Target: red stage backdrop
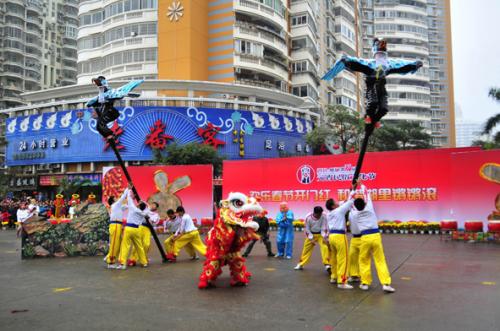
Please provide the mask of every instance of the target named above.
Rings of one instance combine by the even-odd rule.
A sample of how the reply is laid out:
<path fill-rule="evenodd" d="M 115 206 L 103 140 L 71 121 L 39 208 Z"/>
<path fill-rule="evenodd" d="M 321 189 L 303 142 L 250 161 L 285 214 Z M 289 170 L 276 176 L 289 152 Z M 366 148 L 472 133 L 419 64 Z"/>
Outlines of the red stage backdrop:
<path fill-rule="evenodd" d="M 368 188 L 373 200 L 379 220 L 418 220 L 439 221 L 445 219 L 454 219 L 462 223 L 466 220 L 479 220 L 486 221 L 487 217 L 495 208 L 495 197 L 500 191 L 500 150 L 488 151 L 481 151 L 476 148 L 447 149 L 367 153 L 360 177 Z M 280 202 L 287 201 L 296 218 L 302 218 L 317 205 L 324 206 L 326 199 L 344 200 L 347 196 L 357 160 L 358 154 L 335 155 L 254 160 L 250 161 L 224 161 L 223 195 L 236 191 L 261 198 L 262 204 L 269 212 L 270 217 L 274 218 L 278 211 Z M 483 166 L 483 174 L 479 174 Z"/>
<path fill-rule="evenodd" d="M 187 213 L 200 221 L 201 218 L 213 218 L 213 206 L 212 165 L 190 165 L 186 166 L 148 166 L 126 167 L 141 198 L 149 203 L 155 201 L 159 203 L 162 219 L 166 218 L 166 211 L 170 208 L 175 209 L 178 205 L 183 205 Z M 107 200 L 109 196 L 119 197 L 127 185 L 125 176 L 120 167 L 103 168 L 103 201 Z"/>

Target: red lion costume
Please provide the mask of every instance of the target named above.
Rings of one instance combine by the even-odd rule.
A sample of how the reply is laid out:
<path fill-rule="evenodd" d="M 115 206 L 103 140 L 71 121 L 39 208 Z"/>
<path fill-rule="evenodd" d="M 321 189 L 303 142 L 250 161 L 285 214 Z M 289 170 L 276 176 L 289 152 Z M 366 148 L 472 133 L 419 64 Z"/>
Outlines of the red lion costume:
<path fill-rule="evenodd" d="M 245 259 L 241 256 L 240 251 L 245 245 L 245 244 L 253 239 L 259 239 L 259 237 L 255 232 L 258 228 L 258 224 L 251 220 L 253 216 L 262 211 L 262 208 L 254 197 L 248 197 L 241 193 L 230 193 L 228 199 L 221 201 L 221 208 L 212 228 L 209 232 L 207 238 L 207 253 L 205 261 L 198 286 L 201 289 L 215 286 L 214 282 L 218 276 L 222 273 L 222 267 L 227 264 L 229 266 L 231 274 L 230 286 L 244 286 L 248 284 L 251 275 L 247 270 L 245 264 Z"/>

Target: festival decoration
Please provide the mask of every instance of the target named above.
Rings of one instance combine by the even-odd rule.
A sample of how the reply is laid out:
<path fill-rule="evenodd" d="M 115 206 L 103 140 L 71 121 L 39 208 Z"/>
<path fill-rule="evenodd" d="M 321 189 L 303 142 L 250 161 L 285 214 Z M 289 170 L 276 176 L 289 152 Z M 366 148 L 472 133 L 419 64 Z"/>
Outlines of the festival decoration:
<path fill-rule="evenodd" d="M 167 135 L 164 132 L 166 125 L 162 121 L 158 119 L 150 129 L 150 133 L 146 137 L 145 144 L 149 146 L 154 149 L 163 150 L 166 146 L 169 140 L 173 140 L 174 138 L 173 136 Z"/>
<path fill-rule="evenodd" d="M 212 146 L 216 151 L 219 146 L 224 146 L 225 142 L 222 140 L 215 138 L 215 135 L 220 131 L 220 127 L 215 126 L 210 122 L 209 121 L 205 127 L 206 128 L 198 128 L 197 132 L 199 136 L 203 138 L 203 144 L 206 145 Z"/>
<path fill-rule="evenodd" d="M 198 286 L 201 289 L 215 286 L 214 282 L 218 276 L 222 273 L 222 267 L 227 264 L 231 271 L 231 286 L 244 286 L 248 284 L 251 275 L 247 270 L 245 264 L 245 259 L 241 256 L 240 251 L 246 244 L 253 239 L 259 239 L 259 237 L 255 232 L 258 228 L 258 224 L 251 220 L 253 216 L 259 213 L 263 210 L 255 198 L 247 196 L 241 193 L 230 193 L 227 199 L 221 201 L 221 207 L 219 210 L 219 214 L 207 236 L 207 253 L 206 258 L 200 278 Z"/>
<path fill-rule="evenodd" d="M 73 203 L 77 204 L 77 205 L 81 203 L 79 194 L 75 194 L 77 193 L 73 194 L 72 193 L 72 198 L 69 203 L 71 205 L 73 205 Z"/>
<path fill-rule="evenodd" d="M 190 186 L 191 184 L 191 180 L 189 176 L 182 176 L 174 179 L 170 184 L 167 173 L 162 170 L 157 170 L 154 174 L 154 182 L 157 191 L 148 198 L 148 204 L 155 202 L 158 204 L 158 212 L 161 219 L 167 219 L 167 210 L 170 209 L 176 210 L 176 208 L 182 205 L 182 201 L 175 193 Z"/>
<path fill-rule="evenodd" d="M 62 194 L 58 194 L 57 193 L 56 198 L 54 203 L 55 209 L 54 217 L 57 219 L 61 218 L 64 215 L 61 215 L 61 210 L 64 204 L 64 197 Z"/>
<path fill-rule="evenodd" d="M 96 202 L 96 196 L 92 193 L 91 192 L 88 196 L 87 201 L 90 204 L 95 204 Z"/>
<path fill-rule="evenodd" d="M 120 141 L 119 136 L 121 136 L 124 132 L 123 128 L 119 126 L 117 121 L 115 120 L 113 123 L 112 127 L 109 129 L 112 131 L 115 138 L 115 142 L 116 148 L 117 150 L 121 150 L 125 148 L 125 146 L 121 145 Z M 104 151 L 106 151 L 110 146 L 110 141 L 104 138 L 103 139 L 105 142 Z"/>

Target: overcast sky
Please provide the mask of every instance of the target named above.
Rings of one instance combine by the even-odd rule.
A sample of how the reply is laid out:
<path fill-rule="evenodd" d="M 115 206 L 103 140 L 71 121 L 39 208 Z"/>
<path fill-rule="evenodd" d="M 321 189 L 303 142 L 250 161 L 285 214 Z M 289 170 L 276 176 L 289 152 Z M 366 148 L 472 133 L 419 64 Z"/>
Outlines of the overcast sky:
<path fill-rule="evenodd" d="M 490 87 L 500 87 L 500 0 L 450 0 L 451 6 L 454 76 L 455 102 L 462 111 L 463 119 L 478 122 L 483 122 L 489 117 L 500 112 L 500 104 L 487 96 Z M 460 116 L 457 111 L 457 118 Z"/>

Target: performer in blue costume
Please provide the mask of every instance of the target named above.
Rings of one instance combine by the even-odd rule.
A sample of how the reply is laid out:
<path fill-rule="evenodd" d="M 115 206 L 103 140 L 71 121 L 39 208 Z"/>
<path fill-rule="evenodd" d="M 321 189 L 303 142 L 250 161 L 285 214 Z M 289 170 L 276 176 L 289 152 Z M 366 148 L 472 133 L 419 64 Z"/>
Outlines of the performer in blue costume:
<path fill-rule="evenodd" d="M 365 74 L 366 90 L 366 108 L 365 123 L 372 128 L 380 126 L 379 120 L 388 113 L 388 108 L 387 99 L 388 95 L 385 87 L 386 83 L 386 76 L 393 74 L 401 74 L 414 73 L 423 65 L 422 61 L 409 61 L 398 59 L 387 59 L 387 43 L 385 40 L 376 38 L 373 42 L 372 50 L 374 55 L 374 59 L 364 59 L 343 55 L 327 73 L 321 78 L 324 80 L 329 80 L 333 78 L 346 68 L 349 70 Z"/>
<path fill-rule="evenodd" d="M 92 79 L 92 83 L 98 87 L 99 91 L 98 96 L 88 101 L 87 106 L 94 108 L 97 119 L 97 130 L 102 136 L 109 140 L 114 138 L 113 131 L 108 128 L 107 124 L 116 120 L 120 115 L 118 110 L 113 105 L 115 100 L 120 99 L 126 96 L 136 97 L 140 95 L 130 93 L 130 91 L 142 83 L 144 80 L 134 80 L 117 89 L 110 89 L 107 81 L 104 76 L 100 76 Z"/>
<path fill-rule="evenodd" d="M 293 224 L 294 216 L 292 211 L 290 211 L 286 202 L 280 203 L 280 211 L 276 217 L 276 221 L 278 226 L 277 241 L 278 253 L 275 257 L 282 257 L 286 256 L 286 259 L 292 259 L 293 249 L 294 231 Z"/>

